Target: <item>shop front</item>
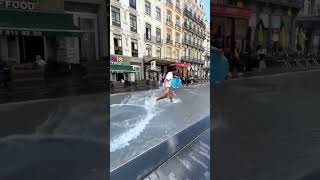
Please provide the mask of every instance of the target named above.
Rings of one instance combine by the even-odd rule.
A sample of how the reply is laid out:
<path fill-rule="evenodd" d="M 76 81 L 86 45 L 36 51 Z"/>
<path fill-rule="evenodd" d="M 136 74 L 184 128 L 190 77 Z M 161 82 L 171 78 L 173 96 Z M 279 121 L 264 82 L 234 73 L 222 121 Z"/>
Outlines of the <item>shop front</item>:
<path fill-rule="evenodd" d="M 144 60 L 144 65 L 145 79 L 148 80 L 157 80 L 158 82 L 160 74 L 164 75 L 167 74 L 168 70 L 168 68 L 172 62 L 164 59 L 155 58 L 151 57 L 145 57 Z"/>
<path fill-rule="evenodd" d="M 180 78 L 187 77 L 187 73 L 189 65 L 190 64 L 184 63 L 176 63 L 169 65 L 172 66 L 176 67 L 177 73 L 177 74 Z"/>
<path fill-rule="evenodd" d="M 135 75 L 136 71 L 134 70 L 133 66 L 130 66 L 130 57 L 123 56 L 117 55 L 111 55 L 110 58 L 110 81 L 114 82 L 118 81 L 120 82 L 127 81 L 131 81 L 131 82 L 135 81 Z"/>
<path fill-rule="evenodd" d="M 73 15 L 61 12 L 57 13 L 53 12 L 27 11 L 9 9 L 0 9 L 0 45 L 1 49 L 0 54 L 1 60 L 9 62 L 9 64 L 23 64 L 35 62 L 35 56 L 40 55 L 45 60 L 50 60 L 65 61 L 70 63 L 79 62 L 79 52 L 76 45 L 77 40 L 82 34 L 78 27 L 73 24 Z"/>
<path fill-rule="evenodd" d="M 249 41 L 247 38 L 247 33 L 249 30 L 248 26 L 249 20 L 251 14 L 250 9 L 242 8 L 228 5 L 212 4 L 211 16 L 214 22 L 214 26 L 212 28 L 212 37 L 222 42 L 224 50 L 227 55 L 232 52 L 236 44 L 237 44 L 240 50 L 245 50 Z"/>

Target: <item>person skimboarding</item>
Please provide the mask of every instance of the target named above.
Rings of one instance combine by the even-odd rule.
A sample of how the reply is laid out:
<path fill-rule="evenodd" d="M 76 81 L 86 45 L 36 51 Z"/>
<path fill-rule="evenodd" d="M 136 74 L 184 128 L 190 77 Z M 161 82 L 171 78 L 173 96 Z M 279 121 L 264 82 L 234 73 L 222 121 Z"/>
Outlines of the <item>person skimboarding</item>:
<path fill-rule="evenodd" d="M 171 102 L 173 102 L 172 98 L 173 90 L 181 87 L 181 81 L 178 77 L 174 76 L 176 71 L 175 67 L 171 67 L 171 69 L 167 74 L 164 80 L 163 86 L 165 91 L 163 95 L 155 100 L 157 101 L 166 98 L 169 96 Z"/>

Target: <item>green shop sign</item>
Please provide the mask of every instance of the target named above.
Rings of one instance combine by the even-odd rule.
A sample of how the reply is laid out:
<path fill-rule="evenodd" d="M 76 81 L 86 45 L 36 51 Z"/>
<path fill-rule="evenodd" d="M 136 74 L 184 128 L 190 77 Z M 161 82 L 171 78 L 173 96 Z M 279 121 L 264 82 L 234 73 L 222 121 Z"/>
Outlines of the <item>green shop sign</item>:
<path fill-rule="evenodd" d="M 111 55 L 110 64 L 117 65 L 130 65 L 130 61 L 129 57 L 118 55 Z"/>

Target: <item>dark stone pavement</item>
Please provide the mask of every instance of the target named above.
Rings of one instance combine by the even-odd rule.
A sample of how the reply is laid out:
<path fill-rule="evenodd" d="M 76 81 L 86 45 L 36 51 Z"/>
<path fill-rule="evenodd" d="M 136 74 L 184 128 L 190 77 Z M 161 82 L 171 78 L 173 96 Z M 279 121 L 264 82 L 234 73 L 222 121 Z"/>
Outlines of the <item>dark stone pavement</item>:
<path fill-rule="evenodd" d="M 0 179 L 3 180 L 58 180 L 106 180 L 109 165 L 108 158 L 108 129 L 107 115 L 108 108 L 106 104 L 107 98 L 105 94 L 97 94 L 93 95 L 68 97 L 56 99 L 47 99 L 6 104 L 0 104 Z"/>
<path fill-rule="evenodd" d="M 320 85 L 319 80 L 320 72 L 303 72 L 301 73 L 291 73 L 286 75 L 229 81 L 224 84 L 215 87 L 211 87 L 211 116 L 213 120 L 211 124 L 211 145 L 213 145 L 211 156 L 213 160 L 211 165 L 212 169 L 211 173 L 214 180 L 307 180 L 320 179 Z"/>

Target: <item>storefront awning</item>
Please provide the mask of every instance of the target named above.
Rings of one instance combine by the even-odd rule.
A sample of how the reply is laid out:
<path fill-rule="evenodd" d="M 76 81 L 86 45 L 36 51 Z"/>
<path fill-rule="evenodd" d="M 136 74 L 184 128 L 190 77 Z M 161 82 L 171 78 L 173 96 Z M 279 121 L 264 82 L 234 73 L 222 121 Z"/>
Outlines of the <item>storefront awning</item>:
<path fill-rule="evenodd" d="M 34 36 L 63 34 L 66 35 L 79 35 L 80 29 L 74 25 L 73 20 L 73 14 L 61 13 L 38 12 L 32 11 L 6 10 L 0 10 L 0 35 L 11 35 Z"/>
<path fill-rule="evenodd" d="M 110 72 L 121 73 L 133 73 L 135 72 L 132 66 L 126 65 L 112 65 L 111 63 L 110 68 Z"/>

